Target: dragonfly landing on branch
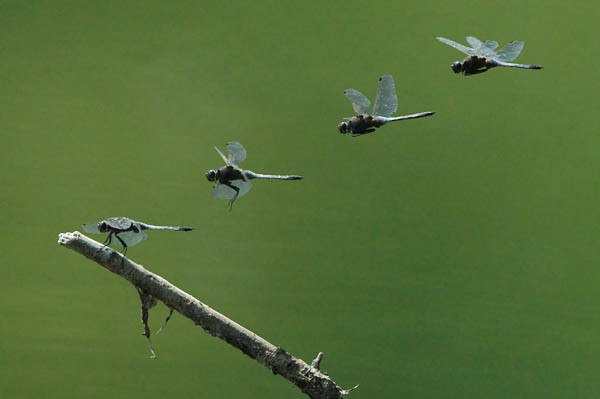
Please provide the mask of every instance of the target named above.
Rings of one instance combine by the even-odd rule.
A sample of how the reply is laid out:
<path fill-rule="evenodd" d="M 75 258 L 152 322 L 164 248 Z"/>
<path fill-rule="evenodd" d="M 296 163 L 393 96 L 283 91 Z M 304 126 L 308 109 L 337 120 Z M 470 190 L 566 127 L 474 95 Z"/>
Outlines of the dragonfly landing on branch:
<path fill-rule="evenodd" d="M 338 124 L 338 129 L 341 134 L 352 133 L 353 137 L 373 132 L 378 128 L 388 123 L 401 120 L 419 118 L 432 115 L 436 112 L 424 112 L 402 116 L 394 117 L 390 116 L 397 111 L 398 103 L 394 81 L 392 75 L 385 75 L 380 77 L 374 106 L 372 112 L 369 114 L 370 100 L 360 92 L 354 89 L 348 89 L 343 92 L 351 102 L 354 110 L 358 114 L 350 118 L 343 118 L 347 121 Z"/>
<path fill-rule="evenodd" d="M 538 65 L 510 63 L 515 60 L 521 52 L 524 46 L 524 41 L 512 41 L 496 52 L 495 50 L 498 46 L 497 41 L 487 41 L 483 42 L 473 36 L 469 36 L 465 38 L 472 47 L 468 47 L 445 38 L 441 37 L 437 37 L 438 40 L 468 55 L 463 61 L 456 61 L 450 66 L 455 73 L 461 72 L 465 75 L 472 75 L 481 73 L 498 66 L 528 69 L 542 69 L 543 67 Z"/>

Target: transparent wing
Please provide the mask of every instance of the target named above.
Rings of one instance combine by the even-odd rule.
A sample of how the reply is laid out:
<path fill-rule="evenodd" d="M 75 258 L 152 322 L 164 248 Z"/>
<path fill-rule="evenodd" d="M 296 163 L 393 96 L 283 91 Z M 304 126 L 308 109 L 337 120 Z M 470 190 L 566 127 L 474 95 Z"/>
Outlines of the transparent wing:
<path fill-rule="evenodd" d="M 353 109 L 358 114 L 362 114 L 366 115 L 369 114 L 370 100 L 360 92 L 354 89 L 348 89 L 343 92 L 352 103 Z"/>
<path fill-rule="evenodd" d="M 211 191 L 211 194 L 213 198 L 218 199 L 232 199 L 235 195 L 235 191 L 229 187 L 225 185 L 218 183 L 213 186 L 213 187 Z"/>
<path fill-rule="evenodd" d="M 484 46 L 489 49 L 493 51 L 498 47 L 498 42 L 489 40 L 485 42 L 484 41 Z"/>
<path fill-rule="evenodd" d="M 130 231 L 119 233 L 118 232 L 118 236 L 126 243 L 128 247 L 135 245 L 140 242 L 148 239 L 147 235 L 141 230 L 138 232 Z M 120 243 L 118 239 L 114 238 L 113 237 L 112 242 L 115 243 Z"/>
<path fill-rule="evenodd" d="M 397 105 L 398 105 L 394 81 L 392 75 L 385 75 L 379 78 L 379 83 L 375 103 L 373 109 L 373 115 L 376 116 L 390 117 L 397 109 Z"/>
<path fill-rule="evenodd" d="M 98 228 L 98 224 L 96 221 L 95 223 L 91 223 L 83 224 L 82 226 L 84 231 L 95 234 L 101 234 L 101 233 Z"/>
<path fill-rule="evenodd" d="M 240 189 L 240 191 L 238 195 L 238 198 L 244 195 L 252 188 L 252 184 L 248 181 L 238 180 L 233 182 L 234 185 Z"/>
<path fill-rule="evenodd" d="M 476 54 L 487 58 L 494 58 L 496 55 L 494 49 L 498 47 L 498 43 L 495 41 L 485 41 L 475 52 Z"/>
<path fill-rule="evenodd" d="M 231 164 L 228 158 L 215 146 L 214 148 L 219 154 L 228 167 Z"/>
<path fill-rule="evenodd" d="M 517 58 L 522 50 L 524 45 L 524 41 L 512 41 L 505 46 L 497 52 L 494 59 L 505 62 L 510 62 Z"/>
<path fill-rule="evenodd" d="M 467 36 L 466 39 L 473 49 L 477 49 L 484 43 L 481 41 L 473 36 Z"/>
<path fill-rule="evenodd" d="M 246 151 L 242 145 L 239 142 L 233 141 L 227 144 L 227 149 L 229 154 L 229 158 L 232 164 L 237 165 L 246 159 Z"/>
<path fill-rule="evenodd" d="M 475 50 L 453 41 L 442 37 L 437 37 L 436 39 L 455 48 L 456 49 L 468 55 L 475 55 Z"/>
<path fill-rule="evenodd" d="M 218 199 L 233 199 L 237 193 L 232 188 L 226 185 L 219 183 L 212 187 L 211 193 L 212 197 Z M 240 189 L 237 198 L 238 198 L 244 195 L 252 188 L 252 184 L 249 182 L 241 180 L 235 180 L 230 183 Z"/>

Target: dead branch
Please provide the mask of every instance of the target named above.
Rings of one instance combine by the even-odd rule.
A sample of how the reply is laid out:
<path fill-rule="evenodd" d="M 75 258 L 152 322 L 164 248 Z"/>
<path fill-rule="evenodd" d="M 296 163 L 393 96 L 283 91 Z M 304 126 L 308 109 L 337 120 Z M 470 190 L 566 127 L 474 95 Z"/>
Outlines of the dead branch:
<path fill-rule="evenodd" d="M 97 242 L 76 231 L 72 233 L 60 233 L 58 243 L 83 255 L 114 273 L 119 275 L 134 285 L 138 291 L 151 296 L 193 321 L 211 335 L 222 339 L 262 364 L 275 374 L 279 374 L 291 382 L 313 399 L 339 399 L 359 386 L 345 390 L 319 370 L 322 354 L 320 353 L 311 366 L 290 354 L 281 347 L 277 347 L 216 311 L 154 273 L 133 262 L 116 251 Z M 149 337 L 149 332 L 145 330 Z"/>

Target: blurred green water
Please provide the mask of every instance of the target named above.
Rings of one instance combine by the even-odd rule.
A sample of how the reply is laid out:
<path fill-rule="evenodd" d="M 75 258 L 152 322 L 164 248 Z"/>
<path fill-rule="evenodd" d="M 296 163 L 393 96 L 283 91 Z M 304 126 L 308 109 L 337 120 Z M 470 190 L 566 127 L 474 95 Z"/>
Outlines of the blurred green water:
<path fill-rule="evenodd" d="M 195 225 L 194 233 L 151 232 L 149 241 L 130 249 L 128 255 L 241 324 L 309 362 L 319 350 L 325 352 L 324 367 L 341 386 L 362 385 L 351 397 L 597 397 L 600 320 L 595 311 L 598 300 L 598 145 L 596 48 L 598 3 L 528 2 L 368 2 L 179 2 L 4 2 L 0 2 L 0 155 L 4 190 L 0 191 L 3 274 L 0 347 L 3 369 L 0 385 L 1 397 L 283 397 L 303 397 L 295 387 L 178 316 L 154 342 L 160 359 L 150 362 L 141 330 L 137 294 L 124 282 L 55 243 L 59 232 L 78 230 L 82 223 L 120 214 L 157 224 Z M 358 139 L 339 135 L 334 126 L 353 110 L 341 92 L 350 86 L 373 98 L 379 75 L 393 73 L 399 93 L 399 114 L 435 110 L 435 117 L 395 124 Z M 249 151 L 244 166 L 255 171 L 304 174 L 301 182 L 260 182 L 227 213 L 226 202 L 212 199 L 203 172 L 221 164 L 212 146 L 238 139 Z M 474 77 L 454 76 L 448 66 L 462 55 L 433 39 L 440 35 L 459 41 L 468 34 L 505 43 L 519 38 L 527 43 L 518 61 L 545 65 L 542 71 L 496 69 Z M 163 307 L 152 312 L 151 324 L 158 326 L 168 311 Z"/>

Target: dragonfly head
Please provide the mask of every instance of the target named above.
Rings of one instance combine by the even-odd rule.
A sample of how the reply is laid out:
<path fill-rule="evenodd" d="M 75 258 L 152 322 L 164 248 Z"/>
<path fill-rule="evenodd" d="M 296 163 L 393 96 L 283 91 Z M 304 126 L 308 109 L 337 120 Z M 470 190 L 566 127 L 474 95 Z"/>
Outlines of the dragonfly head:
<path fill-rule="evenodd" d="M 97 226 L 99 231 L 103 233 L 108 231 L 108 227 L 106 222 L 104 221 L 100 222 L 99 222 Z"/>
<path fill-rule="evenodd" d="M 214 170 L 210 170 L 204 174 L 209 182 L 213 182 L 216 180 L 216 176 L 217 172 Z"/>
<path fill-rule="evenodd" d="M 452 70 L 456 73 L 460 73 L 462 70 L 462 63 L 458 61 L 453 62 L 451 65 Z"/>
<path fill-rule="evenodd" d="M 347 122 L 340 122 L 337 127 L 340 133 L 344 134 L 350 132 L 350 130 L 349 126 Z"/>

